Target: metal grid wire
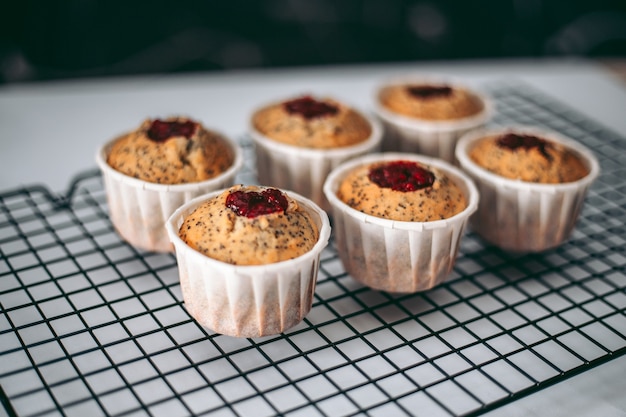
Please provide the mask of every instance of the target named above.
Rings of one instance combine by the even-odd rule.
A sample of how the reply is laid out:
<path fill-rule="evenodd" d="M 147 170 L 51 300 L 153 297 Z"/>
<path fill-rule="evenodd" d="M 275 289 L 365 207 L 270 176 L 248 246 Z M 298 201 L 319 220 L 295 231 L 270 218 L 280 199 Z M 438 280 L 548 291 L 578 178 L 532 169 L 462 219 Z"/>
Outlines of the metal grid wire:
<path fill-rule="evenodd" d="M 477 415 L 626 353 L 626 240 L 626 161 L 624 140 L 555 101 L 518 84 L 498 83 L 489 88 L 499 108 L 496 124 L 521 123 L 553 128 L 582 142 L 597 152 L 603 172 L 592 188 L 572 239 L 557 249 L 534 255 L 513 255 L 488 246 L 470 232 L 462 241 L 458 261 L 448 281 L 435 289 L 412 295 L 394 295 L 362 287 L 345 273 L 332 242 L 324 252 L 312 310 L 302 324 L 282 335 L 257 339 L 240 339 L 219 335 L 202 328 L 184 311 L 174 256 L 141 252 L 121 241 L 109 222 L 104 192 L 97 172 L 77 179 L 66 197 L 55 197 L 41 186 L 0 193 L 0 396 L 9 416 L 74 416 L 303 415 L 411 415 L 419 412 L 431 416 Z M 254 184 L 254 172 L 248 165 L 238 180 Z M 247 160 L 253 159 L 250 144 L 244 140 Z"/>

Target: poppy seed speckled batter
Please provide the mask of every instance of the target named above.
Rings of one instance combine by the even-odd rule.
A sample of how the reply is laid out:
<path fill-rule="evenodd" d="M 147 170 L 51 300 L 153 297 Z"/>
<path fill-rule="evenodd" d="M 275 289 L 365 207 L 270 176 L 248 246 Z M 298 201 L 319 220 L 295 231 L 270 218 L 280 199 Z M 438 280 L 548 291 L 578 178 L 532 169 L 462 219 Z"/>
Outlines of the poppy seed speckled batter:
<path fill-rule="evenodd" d="M 337 197 L 351 207 L 364 213 L 383 218 L 400 221 L 425 222 L 448 218 L 464 210 L 467 205 L 466 199 L 461 189 L 446 175 L 439 169 L 411 162 L 396 161 L 374 163 L 358 167 L 348 174 L 341 183 L 337 192 Z M 434 180 L 430 186 L 409 191 L 400 191 L 389 187 L 381 186 L 372 180 L 371 172 L 381 167 L 391 166 L 400 162 L 415 165 L 432 173 Z"/>
<path fill-rule="evenodd" d="M 107 163 L 116 170 L 126 175 L 149 182 L 163 184 L 178 184 L 202 181 L 215 177 L 225 171 L 233 164 L 234 154 L 230 147 L 221 136 L 204 128 L 201 124 L 186 118 L 170 118 L 164 121 L 158 120 L 145 120 L 138 129 L 120 137 L 112 145 L 107 158 Z"/>
<path fill-rule="evenodd" d="M 507 178 L 538 183 L 565 183 L 575 181 L 587 175 L 589 171 L 578 156 L 560 144 L 536 137 L 525 135 L 516 135 L 506 134 L 486 137 L 478 141 L 471 149 L 469 153 L 470 158 L 478 165 L 496 174 Z"/>
<path fill-rule="evenodd" d="M 237 265 L 256 265 L 272 263 L 295 258 L 311 250 L 318 240 L 319 232 L 312 218 L 295 200 L 284 194 L 287 199 L 287 209 L 251 217 L 237 214 L 236 210 L 227 205 L 228 196 L 232 193 L 241 191 L 259 193 L 268 187 L 237 185 L 202 204 L 186 217 L 179 230 L 179 235 L 189 246 L 211 258 Z"/>
<path fill-rule="evenodd" d="M 300 147 L 319 149 L 330 149 L 354 145 L 363 142 L 369 138 L 372 132 L 370 124 L 361 114 L 347 106 L 335 100 L 329 99 L 317 99 L 306 96 L 265 107 L 254 114 L 252 121 L 255 128 L 265 136 L 278 142 Z"/>
<path fill-rule="evenodd" d="M 390 111 L 413 118 L 425 120 L 453 120 L 473 116 L 484 110 L 484 104 L 480 98 L 466 89 L 445 85 L 415 84 L 401 84 L 383 88 L 379 94 L 380 103 Z"/>

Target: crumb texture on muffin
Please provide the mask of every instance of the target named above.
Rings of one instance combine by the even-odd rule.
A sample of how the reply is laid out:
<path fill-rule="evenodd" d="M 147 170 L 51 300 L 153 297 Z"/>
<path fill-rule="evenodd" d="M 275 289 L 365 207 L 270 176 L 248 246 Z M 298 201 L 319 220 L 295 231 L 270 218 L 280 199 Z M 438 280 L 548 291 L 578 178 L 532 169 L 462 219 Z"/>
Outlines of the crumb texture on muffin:
<path fill-rule="evenodd" d="M 228 169 L 234 163 L 234 153 L 231 147 L 223 137 L 216 133 L 206 129 L 199 123 L 186 118 L 179 117 L 162 120 L 145 120 L 139 128 L 118 138 L 112 145 L 106 161 L 112 168 L 129 176 L 152 183 L 167 184 L 177 184 L 204 181 L 215 177 Z"/>
<path fill-rule="evenodd" d="M 403 191 L 385 186 L 381 186 L 372 180 L 372 172 L 381 167 L 395 163 L 388 161 L 368 164 L 355 168 L 342 180 L 337 191 L 337 197 L 351 207 L 364 213 L 378 217 L 399 221 L 424 222 L 439 220 L 451 217 L 465 209 L 467 205 L 466 197 L 457 184 L 440 169 L 422 164 L 413 163 L 432 175 L 432 180 L 427 186 L 419 187 L 413 187 L 408 191 Z"/>
<path fill-rule="evenodd" d="M 227 201 L 230 194 L 240 191 L 247 193 L 260 193 L 269 187 L 239 185 L 230 188 L 199 206 L 185 218 L 179 230 L 179 237 L 191 247 L 210 258 L 236 265 L 260 265 L 278 262 L 295 258 L 311 250 L 318 240 L 319 232 L 311 215 L 292 198 L 285 194 L 287 205 L 285 210 L 251 217 L 239 214 L 232 208 L 228 207 Z"/>
<path fill-rule="evenodd" d="M 478 165 L 489 171 L 506 178 L 538 183 L 565 183 L 579 180 L 588 174 L 589 170 L 578 156 L 561 144 L 531 135 L 510 133 L 488 136 L 479 140 L 469 151 L 469 157 Z"/>
<path fill-rule="evenodd" d="M 484 103 L 477 95 L 463 88 L 450 86 L 445 84 L 400 84 L 386 87 L 381 90 L 379 94 L 380 104 L 392 112 L 418 119 L 437 121 L 461 119 L 479 114 L 484 108 Z"/>
<path fill-rule="evenodd" d="M 354 145 L 365 141 L 371 136 L 372 128 L 368 120 L 357 111 L 346 105 L 330 98 L 318 99 L 307 95 L 294 99 L 271 105 L 260 110 L 253 115 L 252 124 L 255 129 L 267 137 L 278 142 L 300 147 L 319 149 L 329 149 Z"/>

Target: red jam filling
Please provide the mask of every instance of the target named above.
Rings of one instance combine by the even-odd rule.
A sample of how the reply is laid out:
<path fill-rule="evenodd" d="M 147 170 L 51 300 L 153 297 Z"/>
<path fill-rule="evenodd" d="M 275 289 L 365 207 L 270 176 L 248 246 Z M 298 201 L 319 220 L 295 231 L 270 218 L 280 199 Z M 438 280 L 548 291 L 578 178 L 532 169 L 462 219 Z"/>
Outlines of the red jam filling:
<path fill-rule="evenodd" d="M 249 191 L 234 191 L 229 194 L 226 199 L 226 206 L 235 212 L 238 216 L 244 216 L 248 218 L 254 218 L 258 216 L 278 212 L 285 212 L 288 206 L 288 201 L 284 194 L 278 190 L 279 189 L 269 188 L 261 192 Z"/>
<path fill-rule="evenodd" d="M 198 124 L 192 121 L 178 122 L 180 121 L 164 121 L 157 119 L 151 123 L 146 135 L 152 140 L 156 142 L 162 142 L 172 137 L 182 136 L 188 139 L 194 134 Z"/>
<path fill-rule="evenodd" d="M 437 97 L 446 97 L 450 95 L 453 91 L 451 87 L 444 85 L 440 86 L 428 85 L 417 85 L 406 87 L 409 94 L 417 98 L 424 99 L 432 98 Z"/>
<path fill-rule="evenodd" d="M 392 190 L 406 192 L 414 191 L 432 186 L 434 182 L 435 178 L 433 173 L 413 162 L 407 161 L 393 161 L 376 167 L 370 170 L 369 175 L 370 180 L 383 188 L 391 188 Z"/>
<path fill-rule="evenodd" d="M 551 145 L 543 139 L 530 135 L 518 134 L 512 133 L 508 133 L 499 137 L 496 142 L 499 147 L 515 150 L 521 148 L 528 150 L 535 148 L 548 160 L 552 159 L 550 155 L 547 151 L 547 148 Z"/>
<path fill-rule="evenodd" d="M 299 114 L 308 119 L 336 114 L 339 109 L 335 106 L 322 101 L 318 101 L 309 96 L 308 95 L 282 103 L 284 107 L 289 114 Z"/>

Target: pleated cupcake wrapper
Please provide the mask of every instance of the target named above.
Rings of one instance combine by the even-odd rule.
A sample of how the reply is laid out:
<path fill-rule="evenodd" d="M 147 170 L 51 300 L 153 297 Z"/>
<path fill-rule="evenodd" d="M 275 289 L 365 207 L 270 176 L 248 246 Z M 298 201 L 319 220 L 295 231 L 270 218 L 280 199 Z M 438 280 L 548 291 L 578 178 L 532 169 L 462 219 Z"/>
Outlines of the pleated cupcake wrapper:
<path fill-rule="evenodd" d="M 376 97 L 374 109 L 376 114 L 383 123 L 384 131 L 382 146 L 383 152 L 403 152 L 420 154 L 442 159 L 448 162 L 454 162 L 454 151 L 458 140 L 465 134 L 474 130 L 484 127 L 493 115 L 493 103 L 484 95 L 472 90 L 472 92 L 482 100 L 484 107 L 482 111 L 472 116 L 454 120 L 435 120 L 431 121 L 418 119 L 395 113 L 385 108 Z M 438 79 L 427 79 L 405 78 L 383 84 L 377 91 L 387 86 L 410 83 L 447 83 L 454 86 L 463 87 L 457 82 L 450 82 Z"/>
<path fill-rule="evenodd" d="M 97 152 L 96 159 L 102 173 L 109 210 L 109 215 L 113 225 L 121 237 L 133 246 L 144 250 L 158 252 L 171 252 L 173 247 L 165 230 L 165 222 L 175 210 L 186 202 L 196 197 L 218 189 L 233 185 L 236 175 L 243 163 L 242 152 L 235 143 L 229 141 L 233 147 L 235 158 L 233 164 L 227 171 L 212 179 L 200 182 L 170 185 L 151 183 L 127 176 L 111 168 L 106 161 L 112 142 L 106 144 Z"/>
<path fill-rule="evenodd" d="M 578 143 L 555 133 L 530 127 L 518 126 L 508 128 L 468 134 L 459 141 L 456 156 L 462 169 L 475 181 L 481 196 L 478 210 L 470 220 L 471 228 L 487 241 L 505 250 L 516 252 L 539 252 L 558 246 L 568 239 L 574 228 L 583 206 L 588 189 L 599 174 L 599 165 L 594 155 L 587 149 Z M 586 177 L 574 182 L 559 184 L 541 184 L 508 179 L 494 174 L 476 165 L 468 156 L 472 143 L 483 137 L 502 134 L 510 131 L 538 136 L 552 141 L 561 143 L 575 152 L 585 163 L 590 171 Z"/>
<path fill-rule="evenodd" d="M 327 214 L 312 202 L 292 192 L 287 193 L 306 208 L 315 220 L 320 234 L 318 242 L 310 251 L 297 258 L 268 265 L 239 266 L 226 263 L 207 257 L 188 246 L 178 235 L 179 229 L 184 220 L 198 205 L 222 191 L 218 191 L 195 199 L 176 210 L 169 219 L 166 226 L 169 237 L 174 245 L 179 271 L 182 293 L 186 308 L 190 315 L 202 325 L 218 333 L 238 337 L 258 337 L 279 334 L 300 323 L 311 309 L 319 268 L 320 256 L 330 237 L 330 226 Z"/>
<path fill-rule="evenodd" d="M 384 139 L 382 145 L 382 150 L 386 152 L 401 152 L 421 154 L 442 159 L 449 162 L 454 162 L 454 152 L 456 144 L 460 137 L 467 133 L 484 126 L 486 121 L 477 122 L 474 126 L 460 129 L 436 131 L 438 130 L 422 130 L 415 124 L 412 126 L 400 124 L 392 121 L 393 115 L 387 118 L 381 117 L 385 132 Z"/>
<path fill-rule="evenodd" d="M 333 226 L 338 252 L 346 271 L 356 280 L 369 287 L 390 292 L 409 293 L 431 289 L 445 280 L 453 267 L 457 257 L 459 244 L 463 236 L 468 219 L 477 208 L 479 198 L 477 190 L 469 178 L 457 169 L 443 161 L 418 155 L 391 153 L 382 153 L 359 158 L 343 164 L 329 175 L 323 190 L 333 208 Z M 465 193 L 468 203 L 465 210 L 450 218 L 431 222 L 400 222 L 367 215 L 346 205 L 336 196 L 341 180 L 355 167 L 375 162 L 392 160 L 409 160 L 439 168 L 452 178 Z"/>
<path fill-rule="evenodd" d="M 330 208 L 322 190 L 324 182 L 329 172 L 343 162 L 355 157 L 380 150 L 382 138 L 382 126 L 376 119 L 361 113 L 369 122 L 372 128 L 372 133 L 368 139 L 356 145 L 332 149 L 315 149 L 298 147 L 278 142 L 258 132 L 254 127 L 250 125 L 250 134 L 255 144 L 256 162 L 259 183 L 265 185 L 294 191 L 310 199 L 327 211 Z"/>

